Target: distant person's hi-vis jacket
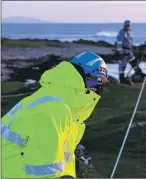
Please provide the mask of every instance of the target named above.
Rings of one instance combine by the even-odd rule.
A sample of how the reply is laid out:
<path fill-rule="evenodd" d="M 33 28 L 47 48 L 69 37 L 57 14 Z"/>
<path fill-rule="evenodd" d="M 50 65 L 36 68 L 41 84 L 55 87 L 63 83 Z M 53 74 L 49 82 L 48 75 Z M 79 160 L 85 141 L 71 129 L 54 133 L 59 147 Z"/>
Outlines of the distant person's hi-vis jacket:
<path fill-rule="evenodd" d="M 122 51 L 126 53 L 128 53 L 126 52 L 132 49 L 132 38 L 130 32 L 125 32 L 124 29 L 121 29 L 118 34 L 117 37 L 117 51 L 121 52 Z"/>
<path fill-rule="evenodd" d="M 130 32 L 127 32 L 123 30 L 125 29 L 121 29 L 118 34 L 117 36 L 116 49 L 119 54 L 123 55 L 122 59 L 121 60 L 120 58 L 121 62 L 119 65 L 119 72 L 120 74 L 124 74 L 124 71 L 128 62 L 133 66 L 131 67 L 135 68 L 136 65 L 135 60 L 135 56 L 133 55 L 132 48 L 132 38 Z"/>
<path fill-rule="evenodd" d="M 57 178 L 66 175 L 76 177 L 75 164 L 75 157 L 74 152 L 84 133 L 85 127 L 84 121 L 90 116 L 96 104 L 98 103 L 100 96 L 92 91 L 87 91 L 82 77 L 73 65 L 68 62 L 62 62 L 54 68 L 45 72 L 40 79 L 41 88 L 31 95 L 23 99 L 14 106 L 2 119 L 2 178 Z"/>

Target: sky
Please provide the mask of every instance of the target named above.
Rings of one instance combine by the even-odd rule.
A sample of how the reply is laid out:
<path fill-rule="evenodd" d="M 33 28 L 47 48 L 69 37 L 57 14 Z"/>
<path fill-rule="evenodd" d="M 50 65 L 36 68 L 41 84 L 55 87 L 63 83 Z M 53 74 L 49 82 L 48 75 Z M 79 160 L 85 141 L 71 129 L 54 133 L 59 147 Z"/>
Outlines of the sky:
<path fill-rule="evenodd" d="M 2 1 L 2 18 L 5 18 L 13 16 L 22 16 L 31 17 L 45 21 L 50 22 L 55 22 L 74 23 L 74 22 L 78 23 L 82 22 L 83 23 L 93 23 L 98 22 L 102 23 L 107 22 L 122 22 L 126 19 L 130 19 L 133 22 L 146 22 L 146 1 L 111 1 Z"/>

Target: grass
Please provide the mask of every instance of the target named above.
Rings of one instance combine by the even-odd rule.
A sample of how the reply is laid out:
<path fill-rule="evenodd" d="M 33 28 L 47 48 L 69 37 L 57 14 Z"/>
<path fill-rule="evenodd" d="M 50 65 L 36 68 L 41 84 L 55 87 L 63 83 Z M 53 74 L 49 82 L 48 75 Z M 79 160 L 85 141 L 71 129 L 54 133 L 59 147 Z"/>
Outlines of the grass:
<path fill-rule="evenodd" d="M 45 40 L 41 39 L 43 40 L 35 39 L 21 39 L 15 40 L 17 39 L 12 40 L 10 39 L 2 38 L 1 44 L 2 48 L 25 48 L 23 47 L 27 48 L 30 47 L 28 48 L 43 47 L 63 47 L 64 45 L 64 44 L 56 40 L 55 42 L 55 40 L 51 40 L 43 39 Z"/>
<path fill-rule="evenodd" d="M 58 40 L 39 39 L 12 39 L 2 38 L 1 44 L 2 46 L 2 48 L 12 48 L 29 47 L 48 47 L 46 46 L 53 47 L 61 47 L 66 46 L 64 45 L 70 43 L 66 41 L 67 42 L 62 42 Z M 87 40 L 79 39 L 81 40 L 73 41 L 73 43 L 78 44 L 94 45 L 98 46 L 109 47 L 113 47 L 113 45 L 103 41 L 100 41 L 96 42 Z"/>
<path fill-rule="evenodd" d="M 120 86 L 109 85 L 105 90 L 104 94 L 101 100 L 96 107 L 96 108 L 90 118 L 87 122 L 87 129 L 83 140 L 83 144 L 88 147 L 88 149 L 93 156 L 98 175 L 98 177 L 102 177 L 106 178 L 110 177 L 110 175 L 120 148 L 130 120 L 135 106 L 140 89 L 141 88 L 136 86 L 132 87 Z M 125 177 L 129 178 L 136 177 L 134 178 L 146 177 L 145 169 L 146 165 L 144 158 L 146 157 L 146 150 L 145 152 L 146 144 L 145 138 L 146 134 L 146 127 L 139 127 L 141 126 L 131 129 L 120 161 L 118 167 L 116 171 L 115 177 Z M 135 116 L 134 122 L 146 121 L 146 110 L 145 106 L 146 102 L 146 89 L 145 87 L 138 109 L 139 113 Z"/>
<path fill-rule="evenodd" d="M 88 170 L 88 177 L 95 177 L 106 178 L 110 177 L 116 159 L 120 148 L 135 106 L 140 89 L 140 86 L 131 86 L 133 87 L 123 86 L 110 85 L 105 88 L 103 95 L 101 99 L 97 105 L 90 118 L 86 121 L 87 126 L 85 134 L 82 142 L 86 147 L 89 152 L 93 158 L 93 163 L 96 169 L 96 173 L 91 170 Z M 114 177 L 125 178 L 142 178 L 146 177 L 146 142 L 145 138 L 146 134 L 146 125 L 143 127 L 139 126 L 131 129 L 124 149 L 120 160 Z M 135 123 L 146 121 L 146 86 L 145 88 L 138 108 L 138 112 L 135 117 L 134 120 Z M 2 115 L 4 115 L 7 111 L 13 107 L 15 103 L 22 99 L 20 97 L 16 97 L 14 98 L 2 98 Z M 13 90 L 20 87 L 20 84 L 15 82 L 8 83 L 6 84 L 2 83 L 2 94 L 5 90 L 5 88 L 9 88 L 9 92 Z M 81 165 L 82 168 L 86 166 Z"/>
<path fill-rule="evenodd" d="M 1 89 L 1 95 L 16 91 L 20 88 L 24 86 L 25 85 L 21 82 L 17 81 L 14 81 L 10 82 L 2 82 Z"/>

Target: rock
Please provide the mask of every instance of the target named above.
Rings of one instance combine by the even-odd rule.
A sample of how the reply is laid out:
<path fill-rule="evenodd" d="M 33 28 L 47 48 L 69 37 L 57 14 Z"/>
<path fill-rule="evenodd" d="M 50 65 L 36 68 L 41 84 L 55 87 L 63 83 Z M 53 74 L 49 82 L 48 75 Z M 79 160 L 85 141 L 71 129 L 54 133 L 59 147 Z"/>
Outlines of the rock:
<path fill-rule="evenodd" d="M 73 43 L 78 44 L 84 44 L 93 45 L 97 45 L 98 47 L 102 46 L 100 47 L 113 47 L 115 46 L 107 42 L 103 41 L 96 41 L 98 42 L 90 40 L 86 40 L 80 39 L 81 40 L 73 41 Z"/>
<path fill-rule="evenodd" d="M 109 83 L 115 84 L 119 84 L 120 83 L 118 79 L 114 77 L 109 75 L 108 78 Z"/>
<path fill-rule="evenodd" d="M 131 78 L 134 83 L 142 83 L 144 79 L 144 78 L 139 75 L 133 75 Z"/>

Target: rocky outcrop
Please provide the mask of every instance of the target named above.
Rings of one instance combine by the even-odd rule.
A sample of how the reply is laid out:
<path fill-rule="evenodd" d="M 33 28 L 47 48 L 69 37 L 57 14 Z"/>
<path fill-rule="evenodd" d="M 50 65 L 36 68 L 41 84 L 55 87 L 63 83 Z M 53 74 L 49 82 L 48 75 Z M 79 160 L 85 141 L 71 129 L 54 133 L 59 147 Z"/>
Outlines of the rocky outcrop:
<path fill-rule="evenodd" d="M 45 45 L 46 43 L 53 46 L 37 47 L 21 47 L 12 48 L 14 42 L 8 39 L 2 39 L 2 49 L 1 55 L 2 59 L 2 81 L 5 80 L 19 80 L 23 81 L 24 79 L 28 79 L 29 75 L 31 74 L 33 79 L 37 80 L 38 76 L 40 76 L 45 70 L 50 69 L 53 65 L 57 64 L 60 60 L 71 60 L 71 58 L 80 53 L 88 51 L 94 52 L 98 54 L 104 59 L 106 63 L 117 63 L 119 59 L 118 53 L 117 55 L 114 50 L 114 46 L 106 42 L 102 41 L 95 42 L 91 41 L 83 40 L 74 41 L 73 43 L 56 41 L 50 41 L 46 39 L 42 40 L 35 39 L 31 40 L 30 39 L 20 40 L 13 40 L 15 41 L 15 45 L 19 46 L 19 42 L 21 46 L 23 46 L 24 41 L 26 46 L 33 42 L 33 46 L 35 43 L 39 43 L 39 45 Z M 134 47 L 139 59 L 141 58 L 141 56 L 138 52 L 139 47 Z M 146 56 L 145 53 L 142 57 L 143 60 L 146 60 Z M 116 82 L 116 79 L 112 78 L 112 82 Z M 8 45 L 11 44 L 11 47 L 7 46 L 6 48 L 6 45 Z M 5 47 L 4 49 L 3 47 L 4 45 Z"/>

